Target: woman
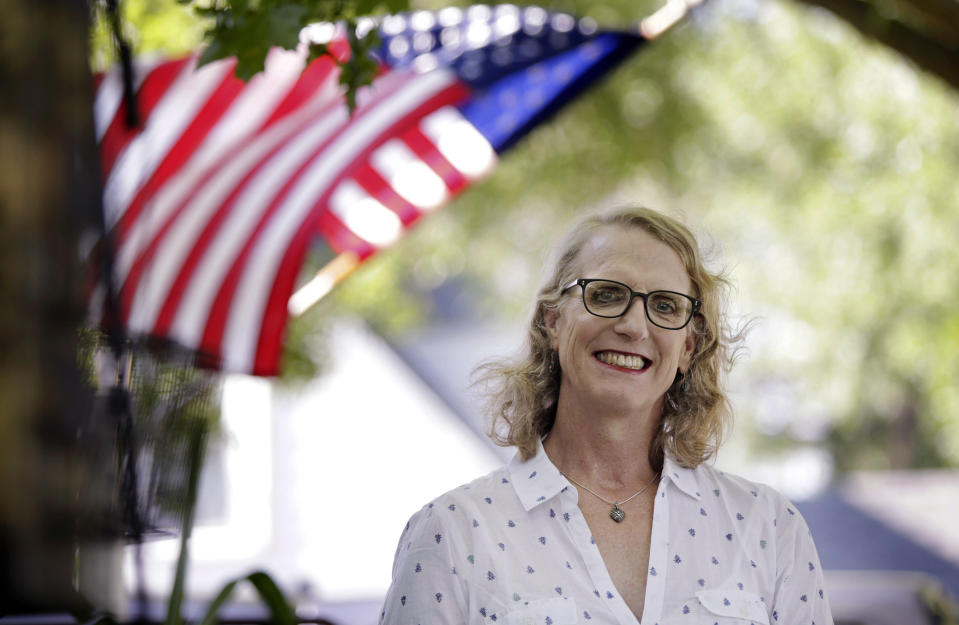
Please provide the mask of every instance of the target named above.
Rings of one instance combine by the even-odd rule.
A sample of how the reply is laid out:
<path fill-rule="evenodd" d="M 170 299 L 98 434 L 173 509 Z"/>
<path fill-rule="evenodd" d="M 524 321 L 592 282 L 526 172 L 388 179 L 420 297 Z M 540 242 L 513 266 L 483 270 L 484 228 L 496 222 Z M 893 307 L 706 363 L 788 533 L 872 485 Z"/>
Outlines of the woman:
<path fill-rule="evenodd" d="M 494 403 L 493 439 L 519 448 L 511 464 L 440 497 L 413 516 L 400 539 L 382 620 L 383 624 L 573 623 L 660 624 L 698 623 L 831 624 L 818 556 L 804 521 L 788 501 L 771 488 L 720 472 L 706 464 L 721 440 L 730 412 L 720 379 L 731 362 L 731 337 L 721 311 L 724 280 L 706 269 L 692 233 L 676 220 L 647 209 L 631 209 L 587 220 L 572 232 L 548 282 L 540 291 L 529 330 L 529 348 L 522 362 L 487 365 L 485 379 L 499 383 Z"/>

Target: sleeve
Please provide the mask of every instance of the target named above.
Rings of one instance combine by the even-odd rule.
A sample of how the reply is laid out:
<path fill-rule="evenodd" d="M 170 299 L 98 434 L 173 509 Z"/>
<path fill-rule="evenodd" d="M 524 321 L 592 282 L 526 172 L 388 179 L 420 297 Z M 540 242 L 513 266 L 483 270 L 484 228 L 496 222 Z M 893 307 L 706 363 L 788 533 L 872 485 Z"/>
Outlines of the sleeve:
<path fill-rule="evenodd" d="M 411 518 L 400 538 L 393 564 L 392 581 L 385 600 L 379 625 L 463 625 L 467 623 L 467 599 L 464 580 L 454 564 L 453 547 L 456 537 L 454 532 L 443 526 L 441 515 L 433 515 L 434 506 L 430 504 Z"/>
<path fill-rule="evenodd" d="M 776 589 L 771 614 L 772 618 L 771 625 L 834 625 L 826 593 L 822 567 L 808 526 L 796 507 L 780 495 L 778 499 L 776 512 L 777 568 Z"/>

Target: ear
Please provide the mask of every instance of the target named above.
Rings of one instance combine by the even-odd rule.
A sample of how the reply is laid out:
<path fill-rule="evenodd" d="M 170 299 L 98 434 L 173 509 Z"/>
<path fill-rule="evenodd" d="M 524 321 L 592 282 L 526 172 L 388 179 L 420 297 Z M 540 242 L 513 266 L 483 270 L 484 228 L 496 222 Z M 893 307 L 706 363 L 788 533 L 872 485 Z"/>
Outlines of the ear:
<path fill-rule="evenodd" d="M 684 341 L 683 350 L 680 356 L 679 363 L 679 370 L 684 374 L 688 370 L 692 356 L 696 348 L 697 336 L 690 325 L 686 327 L 686 336 Z"/>
<path fill-rule="evenodd" d="M 558 329 L 557 327 L 560 315 L 559 307 L 554 307 L 550 308 L 546 308 L 544 312 L 544 325 L 550 344 L 551 349 L 555 350 L 558 349 Z"/>

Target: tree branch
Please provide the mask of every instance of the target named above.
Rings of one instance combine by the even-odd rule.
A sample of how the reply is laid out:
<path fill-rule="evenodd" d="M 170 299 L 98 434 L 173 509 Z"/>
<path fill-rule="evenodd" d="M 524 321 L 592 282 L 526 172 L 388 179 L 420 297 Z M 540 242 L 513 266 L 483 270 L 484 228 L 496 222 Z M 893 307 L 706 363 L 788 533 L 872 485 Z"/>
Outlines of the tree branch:
<path fill-rule="evenodd" d="M 924 70 L 938 76 L 955 89 L 959 89 L 959 43 L 947 43 L 935 37 L 920 32 L 897 20 L 890 19 L 882 15 L 872 3 L 864 0 L 796 0 L 807 4 L 817 6 L 828 10 L 849 23 L 863 34 L 896 50 Z M 944 7 L 942 2 L 924 0 L 921 4 L 941 11 Z M 959 42 L 959 32 L 951 38 L 951 42 Z"/>

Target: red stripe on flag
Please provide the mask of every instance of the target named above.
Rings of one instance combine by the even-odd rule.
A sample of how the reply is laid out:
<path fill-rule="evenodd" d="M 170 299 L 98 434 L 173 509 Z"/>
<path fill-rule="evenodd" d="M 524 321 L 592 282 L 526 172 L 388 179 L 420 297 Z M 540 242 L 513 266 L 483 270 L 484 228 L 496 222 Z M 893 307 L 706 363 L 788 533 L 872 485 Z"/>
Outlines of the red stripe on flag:
<path fill-rule="evenodd" d="M 439 150 L 432 140 L 423 133 L 418 126 L 414 126 L 404 132 L 401 138 L 411 150 L 441 177 L 452 194 L 456 194 L 463 190 L 468 184 L 466 177 L 450 163 L 447 159 Z"/>
<path fill-rule="evenodd" d="M 374 91 L 376 100 L 355 111 L 352 118 L 329 136 L 313 152 L 287 179 L 262 214 L 224 278 L 211 307 L 200 344 L 201 349 L 222 358 L 222 339 L 226 326 L 228 315 L 236 289 L 256 240 L 265 228 L 267 223 L 294 185 L 326 148 L 340 137 L 352 123 L 356 123 L 389 98 L 394 91 L 390 90 Z M 332 187 L 338 181 L 335 177 L 331 184 L 322 190 L 316 205 L 323 207 Z M 399 88 L 404 82 L 396 80 L 394 87 Z"/>
<path fill-rule="evenodd" d="M 287 132 L 288 136 L 271 148 L 240 180 L 223 200 L 204 227 L 181 267 L 161 310 L 152 333 L 164 334 L 168 331 L 175 317 L 182 296 L 193 277 L 196 269 L 212 242 L 219 233 L 219 227 L 229 215 L 239 197 L 250 188 L 253 179 L 257 176 L 276 154 L 288 146 L 290 139 L 300 133 L 304 127 L 317 123 L 319 119 L 333 113 L 341 105 L 337 102 L 330 105 L 316 115 L 303 120 L 298 126 L 291 127 Z M 288 177 L 274 197 L 268 210 L 272 210 L 279 196 L 283 194 L 297 176 L 299 169 Z M 186 200 L 171 217 L 172 224 L 190 200 Z M 212 168 L 204 183 L 205 185 L 218 168 Z M 259 229 L 259 225 L 250 238 L 255 238 L 255 234 Z M 248 241 L 243 250 L 250 246 Z M 164 236 L 165 232 L 157 237 Z"/>
<path fill-rule="evenodd" d="M 301 107 L 314 97 L 321 88 L 336 75 L 337 66 L 329 56 L 322 56 L 312 61 L 304 70 L 291 90 L 278 106 L 271 116 L 264 122 L 263 128 L 270 126 Z M 330 50 L 335 51 L 347 44 L 335 41 L 330 44 Z"/>
<path fill-rule="evenodd" d="M 334 214 L 327 210 L 323 210 L 318 218 L 316 229 L 322 235 L 333 250 L 338 254 L 349 251 L 356 253 L 360 261 L 364 260 L 376 252 L 375 246 L 357 236 Z"/>
<path fill-rule="evenodd" d="M 146 120 L 190 59 L 186 58 L 161 64 L 152 69 L 143 81 L 136 97 L 140 128 L 130 128 L 126 125 L 127 105 L 125 98 L 123 98 L 100 143 L 100 151 L 102 171 L 105 181 L 114 166 L 119 155 L 144 126 Z"/>
<path fill-rule="evenodd" d="M 254 360 L 255 371 L 278 370 L 284 328 L 288 320 L 288 301 L 292 293 L 297 271 L 303 258 L 310 235 L 315 229 L 318 218 L 316 210 L 303 221 L 287 247 L 276 278 L 273 283 L 268 302 L 264 314 Z M 467 88 L 456 81 L 408 112 L 379 135 L 378 139 L 356 155 L 351 164 L 343 171 L 342 176 L 349 176 L 358 163 L 366 162 L 373 150 L 405 128 L 410 126 L 427 114 L 444 106 L 459 103 L 469 95 Z M 318 205 L 323 209 L 331 191 L 336 186 L 331 186 L 324 193 Z"/>
<path fill-rule="evenodd" d="M 419 217 L 420 211 L 396 192 L 392 187 L 369 163 L 365 162 L 359 165 L 352 173 L 352 178 L 368 193 L 382 204 L 397 213 L 405 227 Z"/>
<path fill-rule="evenodd" d="M 235 77 L 231 67 L 203 106 L 199 108 L 198 113 L 160 163 L 146 183 L 139 189 L 127 208 L 120 217 L 116 226 L 120 239 L 124 239 L 132 225 L 138 218 L 144 206 L 170 178 L 180 171 L 183 166 L 207 137 L 210 131 L 225 114 L 244 88 L 244 82 Z"/>

